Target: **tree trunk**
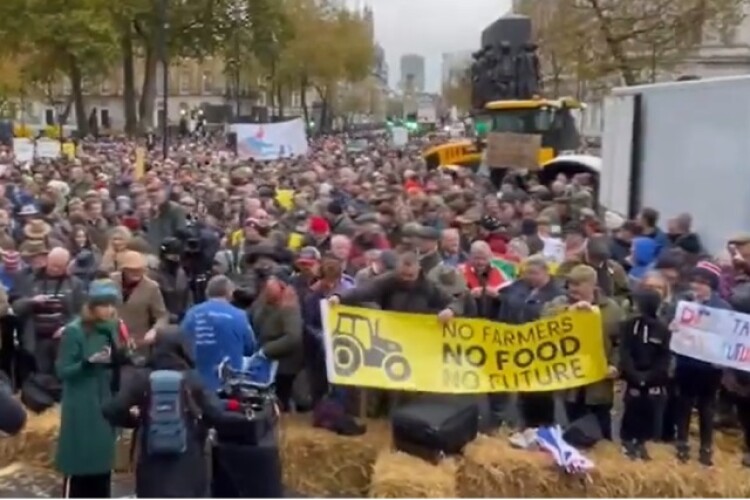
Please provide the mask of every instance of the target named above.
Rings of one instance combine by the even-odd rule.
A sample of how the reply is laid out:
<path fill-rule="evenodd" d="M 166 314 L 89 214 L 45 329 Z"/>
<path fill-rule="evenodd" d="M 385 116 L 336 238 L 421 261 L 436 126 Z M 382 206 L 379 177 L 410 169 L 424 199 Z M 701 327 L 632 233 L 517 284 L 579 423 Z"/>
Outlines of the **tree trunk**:
<path fill-rule="evenodd" d="M 123 104 L 125 119 L 125 132 L 130 136 L 134 135 L 137 131 L 138 121 L 135 85 L 134 55 L 132 25 L 128 20 L 123 27 L 124 31 L 121 38 L 123 81 Z"/>
<path fill-rule="evenodd" d="M 144 74 L 139 105 L 139 128 L 142 133 L 154 127 L 153 119 L 157 90 L 157 71 L 159 60 L 153 47 L 147 47 L 146 52 L 144 66 Z"/>
<path fill-rule="evenodd" d="M 605 8 L 601 5 L 600 0 L 587 0 L 593 11 L 599 25 L 599 29 L 605 40 L 605 42 L 626 86 L 632 86 L 638 84 L 638 79 L 635 73 L 629 64 L 630 62 L 622 43 L 616 39 L 613 32 L 610 24 L 610 20 L 605 13 Z"/>
<path fill-rule="evenodd" d="M 321 103 L 320 120 L 319 131 L 324 133 L 329 130 L 328 122 L 329 106 L 328 96 L 329 98 L 328 86 L 324 89 L 318 86 L 315 87 L 315 88 L 319 96 Z"/>
<path fill-rule="evenodd" d="M 72 111 L 73 107 L 73 96 L 68 96 L 66 99 L 66 104 L 62 114 L 60 117 L 60 120 L 62 124 L 67 124 L 67 122 L 69 118 L 70 112 Z"/>
<path fill-rule="evenodd" d="M 276 87 L 276 91 L 278 107 L 278 120 L 282 122 L 285 116 L 284 110 L 285 101 L 283 93 L 283 85 L 279 83 Z"/>
<path fill-rule="evenodd" d="M 72 57 L 70 58 L 69 76 L 71 83 L 73 102 L 76 115 L 76 124 L 79 137 L 83 137 L 87 136 L 89 132 L 88 121 L 84 102 L 82 76 L 81 69 L 76 59 Z"/>
<path fill-rule="evenodd" d="M 309 109 L 306 97 L 306 93 L 308 86 L 306 77 L 302 77 L 300 81 L 300 100 L 306 127 L 310 122 Z"/>

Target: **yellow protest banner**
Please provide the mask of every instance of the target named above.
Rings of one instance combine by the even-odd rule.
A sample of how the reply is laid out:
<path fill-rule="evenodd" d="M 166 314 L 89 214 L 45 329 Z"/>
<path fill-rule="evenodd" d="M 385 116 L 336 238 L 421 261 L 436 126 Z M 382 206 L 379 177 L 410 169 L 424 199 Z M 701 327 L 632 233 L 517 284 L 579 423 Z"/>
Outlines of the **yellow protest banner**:
<path fill-rule="evenodd" d="M 135 151 L 135 161 L 134 176 L 135 180 L 141 179 L 145 174 L 145 166 L 146 152 L 146 148 L 138 146 Z"/>
<path fill-rule="evenodd" d="M 275 198 L 279 205 L 286 210 L 291 210 L 294 205 L 294 197 L 295 191 L 291 189 L 281 189 L 276 191 L 276 195 Z"/>
<path fill-rule="evenodd" d="M 332 307 L 325 302 L 321 305 L 323 313 L 328 377 L 331 383 L 393 390 L 450 393 L 530 392 L 560 390 L 578 387 L 604 379 L 607 371 L 599 312 L 569 311 L 560 315 L 521 325 L 504 324 L 485 320 L 457 318 L 446 325 L 440 325 L 436 315 L 407 314 L 343 306 Z"/>
<path fill-rule="evenodd" d="M 62 154 L 70 160 L 74 160 L 76 158 L 77 150 L 75 143 L 70 141 L 62 144 Z"/>

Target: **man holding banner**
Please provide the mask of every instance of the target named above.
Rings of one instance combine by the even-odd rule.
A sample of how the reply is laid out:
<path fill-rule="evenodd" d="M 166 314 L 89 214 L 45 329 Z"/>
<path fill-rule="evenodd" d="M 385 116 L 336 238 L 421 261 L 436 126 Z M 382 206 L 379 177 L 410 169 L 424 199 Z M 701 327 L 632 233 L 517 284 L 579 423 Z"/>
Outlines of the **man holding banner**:
<path fill-rule="evenodd" d="M 567 295 L 554 300 L 548 304 L 544 311 L 544 315 L 554 315 L 566 309 L 581 310 L 592 310 L 597 307 L 601 315 L 603 343 L 608 366 L 607 379 L 567 391 L 565 399 L 565 406 L 568 419 L 573 422 L 592 414 L 598 422 L 603 439 L 612 440 L 612 423 L 611 412 L 614 401 L 614 381 L 618 376 L 618 359 L 616 345 L 618 344 L 619 326 L 624 317 L 624 312 L 614 300 L 601 294 L 597 289 L 598 276 L 595 269 L 585 264 L 580 264 L 572 269 L 566 276 L 568 287 Z"/>

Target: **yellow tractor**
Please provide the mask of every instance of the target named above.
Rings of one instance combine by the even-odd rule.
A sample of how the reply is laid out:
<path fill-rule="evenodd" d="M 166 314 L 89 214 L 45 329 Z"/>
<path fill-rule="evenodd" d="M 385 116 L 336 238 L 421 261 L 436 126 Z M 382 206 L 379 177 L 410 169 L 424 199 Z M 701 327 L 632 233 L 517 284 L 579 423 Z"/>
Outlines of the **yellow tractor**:
<path fill-rule="evenodd" d="M 540 135 L 542 147 L 539 151 L 538 163 L 542 166 L 562 153 L 575 151 L 579 148 L 580 138 L 576 123 L 575 111 L 583 109 L 583 104 L 573 98 L 549 99 L 536 97 L 528 100 L 501 100 L 488 102 L 482 111 L 475 113 L 474 119 L 477 132 L 476 140 L 465 140 L 447 143 L 433 147 L 423 153 L 427 166 L 432 169 L 448 165 L 456 165 L 470 167 L 478 166 L 482 160 L 482 151 L 486 144 L 484 140 L 487 133 L 492 132 Z"/>
<path fill-rule="evenodd" d="M 407 381 L 411 374 L 411 367 L 403 354 L 401 345 L 396 342 L 384 339 L 379 334 L 379 322 L 359 314 L 342 312 L 338 316 L 333 334 L 332 345 L 334 369 L 339 376 L 350 376 L 363 366 L 371 368 L 382 368 L 388 378 L 395 382 Z"/>

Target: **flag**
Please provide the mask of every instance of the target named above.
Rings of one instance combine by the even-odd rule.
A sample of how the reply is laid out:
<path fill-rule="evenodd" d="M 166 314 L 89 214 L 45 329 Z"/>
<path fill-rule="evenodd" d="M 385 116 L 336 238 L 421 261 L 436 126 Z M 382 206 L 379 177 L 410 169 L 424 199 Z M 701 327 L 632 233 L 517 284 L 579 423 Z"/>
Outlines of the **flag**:
<path fill-rule="evenodd" d="M 492 266 L 500 271 L 507 282 L 511 282 L 515 280 L 518 276 L 518 272 L 519 264 L 507 258 L 498 256 L 494 256 L 491 260 L 490 263 Z"/>
<path fill-rule="evenodd" d="M 554 460 L 556 464 L 568 474 L 586 474 L 594 468 L 594 463 L 565 441 L 562 436 L 563 434 L 561 427 L 557 425 L 554 427 L 542 427 L 537 430 L 536 439 L 539 446 L 550 454 Z"/>

